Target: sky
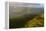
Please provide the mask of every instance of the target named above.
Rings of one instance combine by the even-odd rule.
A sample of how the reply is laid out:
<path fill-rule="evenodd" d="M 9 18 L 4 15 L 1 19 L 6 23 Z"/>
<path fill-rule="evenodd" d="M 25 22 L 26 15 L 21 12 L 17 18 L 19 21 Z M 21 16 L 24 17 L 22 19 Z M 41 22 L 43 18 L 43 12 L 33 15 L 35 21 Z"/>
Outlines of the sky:
<path fill-rule="evenodd" d="M 27 3 L 15 2 L 10 2 L 9 5 L 11 6 L 22 7 L 27 7 L 36 8 L 40 8 L 44 7 L 43 4 L 37 3 Z"/>

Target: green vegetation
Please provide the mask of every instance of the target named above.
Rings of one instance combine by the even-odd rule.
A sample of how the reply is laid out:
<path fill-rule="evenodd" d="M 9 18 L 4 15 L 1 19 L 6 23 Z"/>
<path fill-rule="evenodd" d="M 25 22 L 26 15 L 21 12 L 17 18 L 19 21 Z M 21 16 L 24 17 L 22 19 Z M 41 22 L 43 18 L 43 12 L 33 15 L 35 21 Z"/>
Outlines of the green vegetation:
<path fill-rule="evenodd" d="M 40 15 L 29 15 L 25 16 L 27 15 L 22 16 L 15 18 L 17 17 L 11 18 L 9 20 L 9 28 L 22 28 L 27 27 L 25 28 L 30 27 L 43 27 L 44 25 L 44 15 L 42 18 L 42 15 L 38 14 Z"/>
<path fill-rule="evenodd" d="M 40 16 L 36 16 L 36 17 L 29 21 L 27 23 L 25 26 L 26 27 L 43 27 L 44 25 L 44 18 Z"/>

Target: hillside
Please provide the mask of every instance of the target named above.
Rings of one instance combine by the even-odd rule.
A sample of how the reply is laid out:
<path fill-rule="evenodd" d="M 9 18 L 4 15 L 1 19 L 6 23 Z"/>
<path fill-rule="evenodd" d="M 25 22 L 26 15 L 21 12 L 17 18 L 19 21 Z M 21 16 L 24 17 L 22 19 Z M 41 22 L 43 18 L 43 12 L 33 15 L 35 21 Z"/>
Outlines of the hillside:
<path fill-rule="evenodd" d="M 36 15 L 27 15 L 26 17 L 26 15 L 19 17 L 10 18 L 9 22 L 10 24 L 9 23 L 10 28 L 22 28 L 27 27 L 25 28 L 29 27 L 27 28 L 32 27 L 43 27 L 44 25 L 44 16 L 40 14 Z"/>

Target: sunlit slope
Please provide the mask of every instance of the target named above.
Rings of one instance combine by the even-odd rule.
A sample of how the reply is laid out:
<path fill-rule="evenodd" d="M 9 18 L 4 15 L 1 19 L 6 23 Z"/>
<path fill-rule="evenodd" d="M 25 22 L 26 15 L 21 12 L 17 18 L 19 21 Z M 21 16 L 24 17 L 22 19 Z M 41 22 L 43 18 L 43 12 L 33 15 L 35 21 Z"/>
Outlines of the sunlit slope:
<path fill-rule="evenodd" d="M 31 20 L 29 20 L 25 26 L 26 27 L 43 27 L 44 25 L 44 16 L 43 15 L 39 15 L 37 16 Z"/>

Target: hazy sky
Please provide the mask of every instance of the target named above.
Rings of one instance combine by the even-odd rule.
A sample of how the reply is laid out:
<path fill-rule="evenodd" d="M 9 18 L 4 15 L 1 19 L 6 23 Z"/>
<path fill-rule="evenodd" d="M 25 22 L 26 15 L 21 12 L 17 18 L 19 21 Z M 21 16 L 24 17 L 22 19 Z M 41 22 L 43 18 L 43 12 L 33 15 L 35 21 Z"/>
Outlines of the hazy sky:
<path fill-rule="evenodd" d="M 43 4 L 37 3 L 24 3 L 14 2 L 10 2 L 9 5 L 11 6 L 22 7 L 26 7 L 37 8 L 42 8 L 43 6 Z"/>

